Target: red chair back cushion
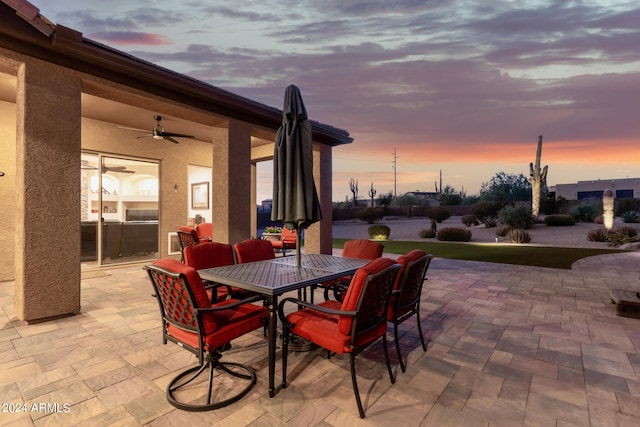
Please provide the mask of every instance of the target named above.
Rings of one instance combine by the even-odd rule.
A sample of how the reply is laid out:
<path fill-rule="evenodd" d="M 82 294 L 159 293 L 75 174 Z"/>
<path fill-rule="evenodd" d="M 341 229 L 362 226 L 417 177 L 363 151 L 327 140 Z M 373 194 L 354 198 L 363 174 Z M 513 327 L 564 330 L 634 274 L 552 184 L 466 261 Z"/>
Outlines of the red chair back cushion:
<path fill-rule="evenodd" d="M 275 258 L 275 256 L 272 245 L 269 241 L 260 239 L 249 239 L 234 245 L 234 246 L 238 263 L 245 263 L 271 259 Z"/>
<path fill-rule="evenodd" d="M 179 236 L 181 240 L 182 240 L 184 247 L 195 244 L 199 242 L 199 238 L 195 228 L 187 226 L 180 226 L 177 230 L 182 232 L 187 233 L 191 236 L 191 241 L 185 241 L 184 237 L 180 236 L 180 233 Z"/>
<path fill-rule="evenodd" d="M 281 235 L 281 239 L 284 243 L 291 244 L 295 244 L 296 242 L 296 230 L 291 230 L 285 227 L 283 227 Z"/>
<path fill-rule="evenodd" d="M 402 283 L 409 267 L 409 264 L 415 262 L 421 258 L 426 255 L 426 252 L 418 249 L 414 249 L 406 254 L 399 257 L 397 261 L 402 267 L 395 284 L 394 285 L 394 290 L 398 290 Z"/>
<path fill-rule="evenodd" d="M 217 242 L 204 242 L 202 243 L 185 248 L 183 253 L 184 259 L 184 263 L 192 267 L 196 270 L 231 265 L 235 263 L 234 259 L 233 248 L 231 245 Z"/>
<path fill-rule="evenodd" d="M 343 257 L 357 258 L 374 260 L 375 259 L 382 256 L 383 246 L 380 242 L 375 242 L 365 239 L 356 239 L 354 240 L 350 240 L 345 243 L 342 254 Z"/>
<path fill-rule="evenodd" d="M 382 271 L 395 264 L 395 261 L 387 258 L 378 258 L 357 270 L 352 279 L 341 307 L 342 311 L 355 311 L 362 296 L 363 289 L 369 276 Z M 353 321 L 352 317 L 341 316 L 338 325 L 340 333 L 345 334 L 350 334 Z M 386 313 L 386 301 L 382 301 L 379 309 Z"/>
<path fill-rule="evenodd" d="M 212 223 L 202 223 L 198 225 L 197 225 L 195 229 L 199 237 L 212 239 Z"/>
<path fill-rule="evenodd" d="M 162 300 L 165 307 L 165 314 L 167 314 L 175 321 L 192 327 L 196 326 L 195 316 L 194 312 L 196 308 L 203 308 L 211 306 L 211 302 L 200 277 L 195 269 L 176 260 L 171 258 L 165 258 L 157 261 L 153 264 L 171 272 L 183 274 L 186 278 L 186 286 L 189 286 L 195 300 L 190 303 L 187 291 L 182 289 L 182 284 L 178 283 L 179 279 L 167 280 L 161 283 L 157 283 L 158 287 L 163 287 L 157 291 L 164 295 L 158 295 Z M 217 328 L 217 323 L 213 313 L 205 313 L 202 317 L 203 320 L 204 334 L 213 333 Z M 190 311 L 191 316 L 185 314 Z"/>

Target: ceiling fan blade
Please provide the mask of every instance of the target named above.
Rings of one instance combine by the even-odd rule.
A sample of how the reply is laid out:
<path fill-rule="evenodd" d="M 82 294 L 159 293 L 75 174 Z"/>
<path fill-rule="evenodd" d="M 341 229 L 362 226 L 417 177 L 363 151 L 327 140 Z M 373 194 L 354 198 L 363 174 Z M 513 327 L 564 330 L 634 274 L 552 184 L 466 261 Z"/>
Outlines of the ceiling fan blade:
<path fill-rule="evenodd" d="M 163 134 L 163 139 L 167 140 L 178 145 L 179 141 L 175 139 L 171 136 L 166 135 L 168 134 Z"/>
<path fill-rule="evenodd" d="M 167 132 L 163 132 L 162 135 L 164 137 L 173 137 L 188 138 L 192 139 L 196 137 L 193 136 L 191 135 L 182 134 Z"/>
<path fill-rule="evenodd" d="M 147 133 L 150 131 L 137 128 L 121 126 L 118 126 L 118 128 L 125 130 L 130 130 L 139 132 L 143 132 Z"/>

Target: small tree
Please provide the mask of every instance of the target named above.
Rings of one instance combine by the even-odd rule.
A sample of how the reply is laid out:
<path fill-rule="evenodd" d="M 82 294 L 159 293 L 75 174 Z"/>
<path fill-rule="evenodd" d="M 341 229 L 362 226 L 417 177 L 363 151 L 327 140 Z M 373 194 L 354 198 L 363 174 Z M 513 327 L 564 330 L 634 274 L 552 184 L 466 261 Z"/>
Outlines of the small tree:
<path fill-rule="evenodd" d="M 440 193 L 438 194 L 438 198 L 442 205 L 460 205 L 463 199 L 466 195 L 466 193 L 462 191 L 458 192 L 455 188 L 449 185 L 447 185 L 441 189 Z"/>
<path fill-rule="evenodd" d="M 518 201 L 529 201 L 531 193 L 531 185 L 526 177 L 522 174 L 515 175 L 506 173 L 502 171 L 495 174 L 489 182 L 483 182 L 480 191 L 480 198 L 484 201 L 491 201 L 499 203 L 503 206 L 513 204 Z"/>
<path fill-rule="evenodd" d="M 377 201 L 379 206 L 389 206 L 391 203 L 393 199 L 393 192 L 389 192 L 387 193 L 378 195 Z"/>

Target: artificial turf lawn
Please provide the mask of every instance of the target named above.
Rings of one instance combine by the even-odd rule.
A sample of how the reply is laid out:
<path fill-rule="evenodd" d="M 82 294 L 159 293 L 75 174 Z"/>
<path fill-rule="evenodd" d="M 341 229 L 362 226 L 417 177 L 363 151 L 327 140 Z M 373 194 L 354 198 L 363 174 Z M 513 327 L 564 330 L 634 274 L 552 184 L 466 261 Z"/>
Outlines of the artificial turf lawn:
<path fill-rule="evenodd" d="M 624 252 L 618 249 L 571 248 L 516 245 L 515 244 L 467 243 L 424 242 L 416 241 L 391 241 L 380 241 L 384 246 L 384 253 L 404 254 L 414 249 L 421 249 L 435 257 L 498 263 L 565 269 L 570 269 L 573 263 L 578 260 L 587 257 L 612 253 Z M 342 248 L 346 239 L 333 239 L 333 248 Z"/>

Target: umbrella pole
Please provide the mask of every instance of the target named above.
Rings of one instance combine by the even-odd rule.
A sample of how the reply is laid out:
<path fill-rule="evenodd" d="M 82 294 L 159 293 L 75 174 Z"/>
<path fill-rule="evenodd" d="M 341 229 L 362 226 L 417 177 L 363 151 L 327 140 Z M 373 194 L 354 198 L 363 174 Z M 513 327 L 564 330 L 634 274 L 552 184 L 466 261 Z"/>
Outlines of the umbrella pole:
<path fill-rule="evenodd" d="M 300 246 L 301 246 L 300 230 L 298 229 L 296 232 L 296 251 L 297 263 L 297 267 L 300 268 L 301 266 L 301 250 Z"/>

